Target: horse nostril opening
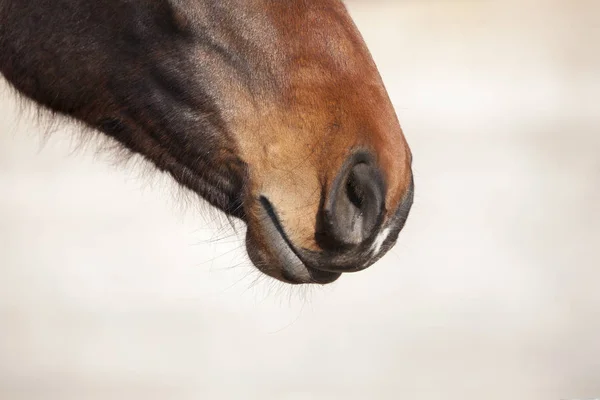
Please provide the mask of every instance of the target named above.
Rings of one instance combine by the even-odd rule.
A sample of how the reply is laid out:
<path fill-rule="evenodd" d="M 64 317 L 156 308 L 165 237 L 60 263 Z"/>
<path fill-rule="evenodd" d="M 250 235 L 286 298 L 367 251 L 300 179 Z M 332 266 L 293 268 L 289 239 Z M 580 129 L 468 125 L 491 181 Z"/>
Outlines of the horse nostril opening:
<path fill-rule="evenodd" d="M 354 174 L 351 173 L 347 182 L 346 187 L 347 197 L 351 204 L 355 206 L 358 210 L 362 210 L 364 202 L 364 194 L 363 192 L 354 178 Z"/>
<path fill-rule="evenodd" d="M 373 231 L 383 210 L 384 189 L 382 180 L 379 171 L 375 168 L 365 163 L 361 163 L 356 165 L 352 168 L 348 177 L 348 183 L 347 200 L 351 206 L 356 207 L 346 216 L 351 224 L 351 229 L 356 237 L 358 243 L 367 239 Z"/>
<path fill-rule="evenodd" d="M 317 239 L 323 247 L 344 247 L 358 245 L 372 237 L 380 223 L 384 210 L 385 186 L 381 172 L 371 163 L 360 160 L 349 160 L 332 185 L 327 201 L 324 207 L 322 228 L 318 234 Z"/>

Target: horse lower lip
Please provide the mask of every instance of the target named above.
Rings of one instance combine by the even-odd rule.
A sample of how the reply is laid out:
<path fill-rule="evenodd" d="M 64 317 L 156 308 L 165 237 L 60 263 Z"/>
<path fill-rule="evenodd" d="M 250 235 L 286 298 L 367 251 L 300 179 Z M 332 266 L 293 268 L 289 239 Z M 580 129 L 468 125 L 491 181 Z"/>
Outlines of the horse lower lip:
<path fill-rule="evenodd" d="M 321 284 L 328 284 L 334 282 L 343 274 L 339 273 L 335 273 L 324 271 L 318 270 L 305 266 L 304 266 L 310 275 L 310 280 L 306 280 L 302 279 L 298 280 L 294 277 L 289 275 L 288 270 L 284 268 L 283 276 L 289 283 L 294 284 L 304 284 L 308 283 Z"/>
<path fill-rule="evenodd" d="M 313 269 L 315 268 L 306 267 L 309 272 L 310 272 L 312 281 L 314 283 L 322 284 L 326 284 L 331 283 L 337 280 L 343 273 L 332 272 L 321 270 Z"/>
<path fill-rule="evenodd" d="M 261 204 L 266 215 L 261 220 L 261 229 L 276 253 L 281 270 L 282 277 L 290 283 L 295 284 L 311 283 L 324 284 L 330 283 L 338 279 L 342 273 L 319 270 L 307 266 L 297 255 L 291 247 L 279 222 L 269 201 L 265 198 L 261 198 Z"/>

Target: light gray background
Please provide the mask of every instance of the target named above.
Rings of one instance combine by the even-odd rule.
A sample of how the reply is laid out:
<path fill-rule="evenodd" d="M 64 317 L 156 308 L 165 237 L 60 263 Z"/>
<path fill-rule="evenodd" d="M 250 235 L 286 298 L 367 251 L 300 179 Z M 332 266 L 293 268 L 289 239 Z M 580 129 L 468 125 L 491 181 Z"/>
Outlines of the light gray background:
<path fill-rule="evenodd" d="M 134 164 L 114 164 L 107 154 L 95 155 L 96 140 L 77 150 L 77 136 L 61 125 L 47 140 L 2 82 L 0 106 L 0 399 L 458 399 L 547 400 L 600 397 L 600 118 L 600 3 L 592 0 L 500 0 L 496 1 L 355 1 L 348 4 L 377 61 L 414 153 L 417 194 L 413 212 L 397 247 L 374 267 L 324 288 L 290 288 L 261 277 L 247 262 L 242 246 L 243 226 L 237 236 L 217 215 L 179 194 L 169 181 Z"/>

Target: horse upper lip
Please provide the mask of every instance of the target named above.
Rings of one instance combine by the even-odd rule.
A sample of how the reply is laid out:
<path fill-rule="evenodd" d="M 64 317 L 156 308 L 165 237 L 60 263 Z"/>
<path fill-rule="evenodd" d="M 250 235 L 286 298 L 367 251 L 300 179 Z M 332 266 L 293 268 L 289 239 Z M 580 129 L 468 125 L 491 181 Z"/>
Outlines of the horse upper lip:
<path fill-rule="evenodd" d="M 374 262 L 371 245 L 375 237 L 364 243 L 359 247 L 349 250 L 337 252 L 331 252 L 315 251 L 296 247 L 291 241 L 287 235 L 280 221 L 274 208 L 270 202 L 266 197 L 261 196 L 260 201 L 263 208 L 267 214 L 268 218 L 263 219 L 263 223 L 271 226 L 263 226 L 275 250 L 288 262 L 284 264 L 287 272 L 293 272 L 287 269 L 293 269 L 295 273 L 301 268 L 304 275 L 306 273 L 334 274 L 358 272 L 364 270 Z M 364 261 L 357 264 L 357 260 L 364 260 Z"/>

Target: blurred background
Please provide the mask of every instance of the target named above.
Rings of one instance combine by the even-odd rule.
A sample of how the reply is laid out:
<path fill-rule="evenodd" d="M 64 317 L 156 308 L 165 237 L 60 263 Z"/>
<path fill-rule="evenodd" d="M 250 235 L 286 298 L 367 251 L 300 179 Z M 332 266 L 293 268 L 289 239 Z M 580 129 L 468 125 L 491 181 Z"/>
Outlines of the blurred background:
<path fill-rule="evenodd" d="M 170 181 L 135 164 L 115 165 L 109 156 L 96 153 L 93 142 L 80 149 L 71 127 L 46 136 L 2 82 L 0 86 L 0 399 L 442 399 L 558 400 L 600 398 L 600 22 L 600 3 L 594 0 L 400 1 L 353 1 L 347 3 L 377 62 L 414 154 L 417 195 L 412 214 L 396 248 L 374 267 L 323 288 L 291 288 L 263 278 L 248 263 L 243 248 L 243 226 L 236 233 L 217 215 L 179 196 Z"/>

